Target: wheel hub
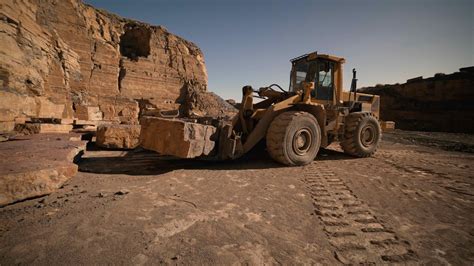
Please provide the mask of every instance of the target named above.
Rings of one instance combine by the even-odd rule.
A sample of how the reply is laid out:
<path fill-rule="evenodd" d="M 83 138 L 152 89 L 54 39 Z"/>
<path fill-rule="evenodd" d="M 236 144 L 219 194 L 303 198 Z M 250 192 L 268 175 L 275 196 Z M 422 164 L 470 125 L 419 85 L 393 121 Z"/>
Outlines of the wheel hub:
<path fill-rule="evenodd" d="M 376 134 L 375 128 L 371 125 L 368 125 L 361 129 L 360 139 L 361 143 L 364 147 L 369 147 L 374 144 L 376 137 L 375 138 Z"/>
<path fill-rule="evenodd" d="M 304 128 L 299 130 L 295 133 L 295 134 L 293 138 L 293 149 L 295 153 L 299 155 L 303 155 L 308 152 L 312 144 L 312 137 L 311 133 L 308 129 Z"/>

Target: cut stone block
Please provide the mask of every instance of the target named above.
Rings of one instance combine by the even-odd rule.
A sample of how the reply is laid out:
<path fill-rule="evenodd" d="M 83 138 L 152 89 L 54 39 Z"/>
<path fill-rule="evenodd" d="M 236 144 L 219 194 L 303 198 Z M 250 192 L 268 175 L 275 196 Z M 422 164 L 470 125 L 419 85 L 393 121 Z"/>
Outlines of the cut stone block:
<path fill-rule="evenodd" d="M 141 121 L 142 126 L 140 136 L 140 144 L 144 149 L 152 150 L 164 155 L 171 155 L 182 158 L 193 158 L 205 155 L 209 155 L 214 150 L 215 144 L 214 137 L 215 139 L 216 129 L 214 126 L 195 123 L 177 119 L 168 119 L 152 117 L 144 117 Z"/>
<path fill-rule="evenodd" d="M 98 125 L 98 121 L 84 120 L 75 120 L 74 123 L 74 125 Z"/>
<path fill-rule="evenodd" d="M 50 124 L 40 124 L 40 132 L 38 133 L 69 133 L 73 128 L 73 126 L 71 125 Z"/>
<path fill-rule="evenodd" d="M 25 124 L 26 122 L 30 122 L 31 120 L 30 118 L 24 117 L 16 117 L 14 120 L 15 124 Z"/>
<path fill-rule="evenodd" d="M 15 127 L 15 123 L 14 121 L 11 121 L 7 122 L 0 122 L 0 132 L 4 132 L 13 131 Z"/>
<path fill-rule="evenodd" d="M 0 122 L 9 122 L 14 120 L 16 115 L 16 113 L 8 109 L 6 109 L 0 108 Z"/>
<path fill-rule="evenodd" d="M 51 124 L 31 123 L 27 123 L 25 124 L 17 124 L 15 127 L 15 131 L 17 131 L 24 134 L 29 134 L 48 133 L 68 133 L 73 129 L 72 125 Z"/>
<path fill-rule="evenodd" d="M 101 125 L 97 128 L 96 139 L 96 144 L 101 147 L 108 148 L 133 149 L 137 147 L 139 143 L 140 131 L 140 125 L 133 125 L 113 124 L 108 125 Z"/>
<path fill-rule="evenodd" d="M 380 123 L 382 131 L 391 131 L 395 129 L 395 122 L 391 121 L 381 121 Z"/>
<path fill-rule="evenodd" d="M 97 121 L 102 120 L 103 116 L 103 114 L 97 106 L 87 106 L 77 105 L 76 107 L 75 105 L 76 111 L 76 117 L 80 120 L 86 120 Z"/>
<path fill-rule="evenodd" d="M 74 119 L 70 119 L 64 118 L 66 119 L 61 119 L 60 122 L 60 124 L 66 125 L 70 125 L 74 124 L 75 119 L 74 121 Z"/>
<path fill-rule="evenodd" d="M 101 98 L 99 105 L 100 109 L 103 113 L 103 119 L 111 121 L 117 121 L 128 124 L 138 124 L 138 117 L 140 110 L 137 101 L 125 98 L 117 97 L 112 98 L 108 97 L 106 98 Z"/>
<path fill-rule="evenodd" d="M 63 104 L 56 104 L 44 97 L 37 97 L 36 100 L 38 110 L 37 117 L 48 118 L 62 118 L 65 109 L 65 105 Z"/>

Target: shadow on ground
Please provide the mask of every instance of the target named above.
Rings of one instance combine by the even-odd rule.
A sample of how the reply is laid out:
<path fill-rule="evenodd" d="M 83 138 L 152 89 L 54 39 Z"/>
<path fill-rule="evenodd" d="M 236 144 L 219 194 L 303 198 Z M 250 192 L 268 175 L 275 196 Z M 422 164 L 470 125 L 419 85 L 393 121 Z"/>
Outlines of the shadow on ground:
<path fill-rule="evenodd" d="M 106 174 L 148 175 L 157 175 L 162 174 L 179 169 L 194 169 L 227 170 L 262 169 L 286 167 L 273 161 L 267 153 L 264 146 L 260 145 L 246 155 L 236 160 L 222 161 L 216 161 L 201 159 L 179 159 L 167 156 L 163 156 L 151 151 L 144 150 L 139 148 L 131 151 L 117 150 L 110 150 L 106 151 L 97 149 L 94 145 L 90 145 L 85 155 L 81 160 L 76 163 L 79 165 L 79 171 L 86 172 Z M 336 150 L 321 149 L 316 160 L 345 160 L 354 158 Z"/>

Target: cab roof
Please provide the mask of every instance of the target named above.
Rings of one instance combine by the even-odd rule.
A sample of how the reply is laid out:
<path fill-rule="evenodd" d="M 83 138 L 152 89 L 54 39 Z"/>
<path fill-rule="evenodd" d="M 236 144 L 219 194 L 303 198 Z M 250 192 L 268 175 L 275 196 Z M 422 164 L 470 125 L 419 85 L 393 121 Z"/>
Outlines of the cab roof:
<path fill-rule="evenodd" d="M 332 55 L 324 54 L 318 54 L 316 51 L 314 52 L 297 57 L 290 60 L 292 63 L 299 60 L 307 58 L 305 59 L 310 60 L 314 60 L 318 58 L 322 58 L 328 60 L 340 63 L 345 63 L 345 59 L 341 57 L 337 57 Z"/>

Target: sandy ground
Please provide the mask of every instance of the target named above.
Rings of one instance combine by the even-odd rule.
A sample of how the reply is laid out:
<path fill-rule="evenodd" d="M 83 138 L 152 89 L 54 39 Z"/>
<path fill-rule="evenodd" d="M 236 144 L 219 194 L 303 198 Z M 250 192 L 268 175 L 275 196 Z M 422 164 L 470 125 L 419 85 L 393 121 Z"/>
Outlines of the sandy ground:
<path fill-rule="evenodd" d="M 448 151 L 450 146 L 444 144 L 455 139 L 452 135 L 437 137 L 441 145 L 426 145 L 426 141 L 413 140 L 412 133 L 395 132 L 387 135 L 374 158 L 358 159 L 343 155 L 336 146 L 331 150 L 323 150 L 313 163 L 304 167 L 282 167 L 275 163 L 262 151 L 237 161 L 221 163 L 174 160 L 143 151 L 105 151 L 89 150 L 79 165 L 81 171 L 57 192 L 47 196 L 10 205 L 0 209 L 0 264 L 231 264 L 235 263 L 248 264 L 304 264 L 319 263 L 328 265 L 361 262 L 415 264 L 441 264 L 472 265 L 474 261 L 474 197 L 473 180 L 474 154 L 468 152 Z"/>

